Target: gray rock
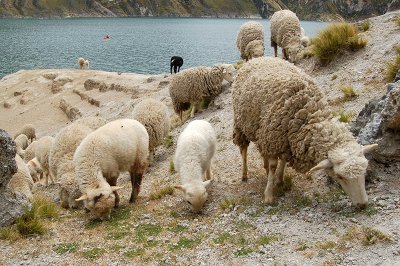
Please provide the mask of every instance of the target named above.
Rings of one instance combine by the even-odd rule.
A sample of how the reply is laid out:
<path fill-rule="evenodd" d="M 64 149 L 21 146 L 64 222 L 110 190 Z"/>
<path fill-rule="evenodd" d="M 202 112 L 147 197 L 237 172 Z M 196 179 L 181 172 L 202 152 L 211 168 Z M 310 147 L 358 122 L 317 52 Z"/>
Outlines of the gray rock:
<path fill-rule="evenodd" d="M 395 82 L 396 82 L 400 80 L 400 70 L 399 70 L 396 75 L 395 78 Z"/>
<path fill-rule="evenodd" d="M 16 152 L 16 148 L 15 143 L 9 135 L 4 130 L 0 129 L 0 228 L 11 224 L 19 217 L 23 214 L 25 206 L 30 206 L 29 202 L 26 197 L 22 194 L 18 193 L 13 193 L 8 187 L 7 189 L 7 184 L 13 175 L 13 174 L 17 172 L 17 167 L 15 159 Z"/>

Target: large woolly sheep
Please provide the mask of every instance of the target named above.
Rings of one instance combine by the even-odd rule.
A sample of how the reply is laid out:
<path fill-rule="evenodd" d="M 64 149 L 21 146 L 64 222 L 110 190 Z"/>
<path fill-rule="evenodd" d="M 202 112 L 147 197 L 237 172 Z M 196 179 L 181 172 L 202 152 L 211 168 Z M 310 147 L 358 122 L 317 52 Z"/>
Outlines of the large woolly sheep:
<path fill-rule="evenodd" d="M 14 134 L 14 139 L 18 137 L 21 134 L 23 134 L 27 136 L 30 141 L 32 141 L 37 138 L 36 137 L 35 131 L 36 133 L 35 127 L 31 124 L 25 124 L 18 132 Z"/>
<path fill-rule="evenodd" d="M 237 35 L 236 45 L 240 52 L 240 55 L 243 60 L 247 61 L 253 58 L 260 57 L 264 56 L 264 33 L 262 24 L 254 21 L 250 21 L 243 24 L 242 25 Z"/>
<path fill-rule="evenodd" d="M 132 114 L 132 118 L 142 123 L 145 127 L 148 133 L 149 137 L 149 165 L 151 165 L 154 157 L 154 151 L 157 146 L 161 144 L 168 133 L 170 128 L 170 120 L 169 116 L 168 109 L 163 103 L 157 100 L 150 98 L 143 100 L 138 104 L 134 107 Z"/>
<path fill-rule="evenodd" d="M 53 176 L 52 175 L 49 171 L 49 157 L 50 151 L 52 148 L 54 142 L 54 138 L 50 136 L 44 136 L 38 140 L 35 149 L 35 158 L 34 158 L 28 162 L 28 166 L 29 166 L 32 173 L 42 171 L 41 175 L 40 179 L 41 178 L 45 175 L 45 185 L 48 186 L 48 182 L 49 176 L 52 183 L 54 184 L 55 181 Z"/>
<path fill-rule="evenodd" d="M 26 163 L 33 159 L 35 156 L 35 150 L 37 143 L 37 141 L 33 141 L 33 143 L 32 141 L 30 145 L 29 143 L 29 146 L 25 149 L 24 153 L 24 157 L 23 158 Z"/>
<path fill-rule="evenodd" d="M 65 208 L 78 208 L 82 202 L 74 201 L 81 196 L 78 186 L 75 180 L 75 169 L 73 161 L 73 156 L 76 149 L 85 137 L 99 127 L 106 124 L 106 120 L 100 117 L 85 117 L 77 120 L 69 126 L 65 127 L 58 132 L 55 138 L 53 146 L 50 152 L 49 159 L 50 172 L 57 180 L 60 185 L 60 196 L 61 206 Z"/>
<path fill-rule="evenodd" d="M 190 203 L 195 212 L 199 212 L 207 199 L 208 195 L 206 189 L 209 185 L 211 181 L 211 161 L 215 153 L 216 147 L 216 138 L 214 130 L 210 123 L 204 120 L 195 120 L 190 122 L 181 134 L 178 139 L 176 151 L 174 159 L 174 164 L 181 178 L 181 184 L 174 187 L 183 191 L 184 199 Z M 204 176 L 206 181 L 202 181 Z"/>
<path fill-rule="evenodd" d="M 85 60 L 84 58 L 79 58 L 78 61 L 78 63 L 80 67 L 80 69 L 89 69 L 89 60 Z"/>
<path fill-rule="evenodd" d="M 250 141 L 254 141 L 264 160 L 264 164 L 268 177 L 268 181 L 265 193 L 265 203 L 272 203 L 274 199 L 273 193 L 274 179 L 277 184 L 281 184 L 286 162 L 299 172 L 305 172 L 309 170 L 325 169 L 333 178 L 339 182 L 354 204 L 360 207 L 365 206 L 368 200 L 365 189 L 365 175 L 368 162 L 363 154 L 376 146 L 364 147 L 360 146 L 344 124 L 332 119 L 323 96 L 314 80 L 290 63 L 278 58 L 257 58 L 247 63 L 238 71 L 238 75 L 233 85 L 234 137 L 234 143 L 239 146 L 243 161 L 242 180 L 247 181 L 247 149 Z M 281 163 L 276 173 L 278 159 Z"/>
<path fill-rule="evenodd" d="M 29 142 L 28 137 L 24 134 L 19 134 L 14 140 L 16 144 L 17 154 L 22 157 L 24 157 L 24 148 L 25 150 L 28 146 Z"/>
<path fill-rule="evenodd" d="M 22 158 L 18 155 L 17 154 L 15 158 L 17 165 L 18 169 L 17 173 L 14 174 L 7 185 L 12 191 L 21 193 L 23 194 L 31 201 L 33 197 L 32 192 L 33 185 L 33 181 L 29 173 L 29 171 Z"/>
<path fill-rule="evenodd" d="M 215 65 L 210 69 L 206 67 L 196 67 L 187 69 L 174 75 L 170 84 L 169 90 L 173 105 L 174 110 L 180 117 L 182 122 L 182 115 L 183 111 L 188 110 L 192 104 L 191 118 L 193 117 L 195 112 L 196 107 L 204 97 L 213 97 L 219 94 L 222 89 L 222 83 L 224 79 L 230 82 L 233 81 L 233 76 L 235 71 L 233 65 L 223 64 L 218 65 Z"/>
<path fill-rule="evenodd" d="M 299 20 L 295 13 L 289 10 L 281 10 L 275 12 L 270 19 L 271 39 L 271 45 L 274 49 L 275 58 L 277 55 L 277 46 L 281 47 L 283 54 L 283 58 L 291 62 L 295 62 L 297 59 L 297 55 L 301 49 L 301 29 Z"/>
<path fill-rule="evenodd" d="M 148 134 L 144 126 L 138 121 L 131 119 L 121 119 L 110 122 L 85 137 L 78 147 L 73 157 L 77 182 L 82 195 L 77 201 L 84 201 L 85 207 L 98 217 L 102 219 L 106 219 L 110 217 L 111 209 L 119 204 L 119 197 L 116 191 L 121 188 L 116 186 L 118 176 L 121 171 L 129 171 L 131 179 L 132 189 L 130 202 L 135 202 L 139 192 L 143 174 L 147 167 L 149 150 L 149 139 Z"/>

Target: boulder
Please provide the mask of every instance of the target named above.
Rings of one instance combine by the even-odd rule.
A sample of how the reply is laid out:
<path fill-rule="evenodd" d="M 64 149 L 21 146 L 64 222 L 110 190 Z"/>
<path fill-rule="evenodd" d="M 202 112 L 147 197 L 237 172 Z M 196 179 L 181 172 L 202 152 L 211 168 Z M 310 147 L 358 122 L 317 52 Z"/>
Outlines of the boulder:
<path fill-rule="evenodd" d="M 13 193 L 7 186 L 8 182 L 17 171 L 17 165 L 15 160 L 16 150 L 16 146 L 13 140 L 6 131 L 0 129 L 0 228 L 11 224 L 19 217 L 22 215 L 26 206 L 31 206 L 28 200 L 23 194 L 17 193 Z"/>

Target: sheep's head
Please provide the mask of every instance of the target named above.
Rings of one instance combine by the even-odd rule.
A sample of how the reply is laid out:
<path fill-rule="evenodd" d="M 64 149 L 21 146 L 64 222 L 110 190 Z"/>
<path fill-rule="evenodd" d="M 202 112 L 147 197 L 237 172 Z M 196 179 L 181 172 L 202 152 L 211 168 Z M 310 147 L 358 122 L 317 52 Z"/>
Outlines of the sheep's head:
<path fill-rule="evenodd" d="M 233 82 L 235 74 L 236 74 L 236 70 L 233 65 L 229 64 L 217 64 L 219 65 L 214 65 L 212 69 L 211 68 L 211 72 L 221 73 L 222 71 L 222 78 L 227 81 L 229 82 Z"/>
<path fill-rule="evenodd" d="M 360 208 L 364 208 L 368 201 L 367 195 L 365 189 L 365 176 L 368 162 L 364 155 L 377 147 L 377 144 L 362 146 L 356 143 L 353 143 L 333 150 L 328 153 L 328 158 L 322 161 L 316 166 L 309 171 L 313 171 L 323 169 L 331 176 L 338 181 L 344 190 L 349 196 L 354 205 Z"/>
<path fill-rule="evenodd" d="M 245 54 L 248 58 L 248 60 L 255 58 L 264 56 L 264 50 L 265 52 L 264 46 L 264 42 L 261 40 L 254 40 L 250 42 L 249 42 L 246 47 L 245 50 Z"/>
<path fill-rule="evenodd" d="M 292 46 L 289 46 L 287 49 L 288 60 L 293 63 L 297 61 L 298 59 L 298 55 L 300 52 L 302 48 L 301 44 L 296 44 Z"/>
<path fill-rule="evenodd" d="M 84 201 L 84 205 L 86 209 L 93 213 L 94 215 L 102 220 L 106 220 L 110 218 L 111 211 L 115 204 L 115 196 L 113 192 L 123 187 L 110 186 L 107 188 L 102 188 L 94 189 L 82 194 L 82 196 L 75 201 Z"/>
<path fill-rule="evenodd" d="M 36 157 L 35 157 L 27 163 L 27 166 L 30 174 L 32 178 L 35 182 L 39 181 L 39 175 L 43 172 L 42 167 L 40 163 L 37 159 Z"/>
<path fill-rule="evenodd" d="M 207 199 L 208 195 L 206 188 L 210 183 L 212 181 L 208 180 L 203 182 L 197 186 L 189 185 L 178 185 L 174 186 L 175 188 L 180 190 L 183 192 L 183 196 L 186 201 L 191 205 L 194 212 L 199 213 L 204 204 Z"/>

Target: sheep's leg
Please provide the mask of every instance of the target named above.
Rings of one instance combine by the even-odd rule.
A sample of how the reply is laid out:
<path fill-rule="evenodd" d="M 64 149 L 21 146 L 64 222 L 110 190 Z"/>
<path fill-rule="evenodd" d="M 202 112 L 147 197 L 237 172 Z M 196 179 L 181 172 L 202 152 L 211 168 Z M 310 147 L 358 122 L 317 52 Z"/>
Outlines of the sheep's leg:
<path fill-rule="evenodd" d="M 278 55 L 278 48 L 276 43 L 272 43 L 274 44 L 272 45 L 274 49 L 274 54 L 276 58 Z"/>
<path fill-rule="evenodd" d="M 170 74 L 172 74 L 172 70 L 173 66 L 171 64 L 170 69 Z"/>
<path fill-rule="evenodd" d="M 247 182 L 248 179 L 247 174 L 248 170 L 247 163 L 247 154 L 248 144 L 244 146 L 242 146 L 240 147 L 240 151 L 242 158 L 242 180 L 243 182 Z"/>
<path fill-rule="evenodd" d="M 210 180 L 212 179 L 211 166 L 211 162 L 210 164 L 206 170 L 205 177 L 206 180 Z"/>
<path fill-rule="evenodd" d="M 55 184 L 55 180 L 51 173 L 52 172 L 47 171 L 46 175 L 47 173 L 47 176 L 50 176 L 50 180 L 52 184 Z"/>
<path fill-rule="evenodd" d="M 285 160 L 280 160 L 278 161 L 278 165 L 275 175 L 276 173 L 276 185 L 278 186 L 282 184 L 283 182 L 283 178 L 285 170 L 286 162 Z"/>
<path fill-rule="evenodd" d="M 105 178 L 107 179 L 110 186 L 116 186 L 117 184 L 118 175 L 115 177 Z M 118 193 L 117 191 L 113 191 L 113 192 L 115 196 L 115 202 L 114 206 L 115 208 L 119 207 L 120 198 Z"/>
<path fill-rule="evenodd" d="M 142 180 L 143 174 L 141 173 L 133 173 L 135 174 L 131 174 L 132 194 L 131 192 L 130 202 L 129 200 L 130 203 L 134 203 L 136 200 L 140 191 L 140 188 Z"/>
<path fill-rule="evenodd" d="M 270 204 L 272 204 L 274 200 L 273 192 L 274 184 L 274 178 L 278 160 L 275 158 L 267 158 L 263 160 L 268 160 L 268 163 L 265 163 L 264 161 L 264 165 L 268 164 L 268 178 L 267 185 L 266 189 L 264 193 L 265 197 L 265 203 Z"/>
<path fill-rule="evenodd" d="M 180 70 L 180 66 L 178 66 L 178 68 L 177 72 L 181 71 Z"/>
<path fill-rule="evenodd" d="M 287 52 L 285 48 L 282 48 L 283 55 L 283 59 L 288 60 Z"/>
<path fill-rule="evenodd" d="M 192 108 L 191 112 L 190 117 L 193 118 L 195 113 L 196 107 L 196 103 L 194 103 L 192 104 Z"/>
<path fill-rule="evenodd" d="M 176 75 L 177 71 L 177 66 L 174 66 L 174 72 Z"/>

